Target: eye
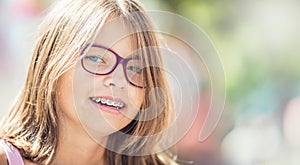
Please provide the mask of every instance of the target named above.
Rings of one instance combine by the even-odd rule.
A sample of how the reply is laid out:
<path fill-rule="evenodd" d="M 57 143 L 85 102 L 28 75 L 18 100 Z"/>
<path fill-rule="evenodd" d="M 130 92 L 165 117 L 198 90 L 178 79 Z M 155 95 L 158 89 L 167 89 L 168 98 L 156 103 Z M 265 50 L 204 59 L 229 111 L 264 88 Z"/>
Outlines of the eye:
<path fill-rule="evenodd" d="M 84 58 L 87 59 L 93 62 L 100 63 L 105 63 L 105 62 L 102 57 L 94 55 L 89 55 Z"/>
<path fill-rule="evenodd" d="M 140 67 L 134 66 L 128 66 L 127 69 L 128 70 L 132 71 L 136 73 L 140 74 L 142 69 Z"/>

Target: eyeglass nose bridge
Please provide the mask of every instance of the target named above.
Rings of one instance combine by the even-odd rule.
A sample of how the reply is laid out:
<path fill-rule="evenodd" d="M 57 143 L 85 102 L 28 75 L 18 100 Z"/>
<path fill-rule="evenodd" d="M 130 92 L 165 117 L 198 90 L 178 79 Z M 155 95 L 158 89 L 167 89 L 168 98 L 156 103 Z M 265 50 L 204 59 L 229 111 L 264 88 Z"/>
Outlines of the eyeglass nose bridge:
<path fill-rule="evenodd" d="M 131 58 L 128 58 L 130 59 L 120 57 L 117 53 L 112 50 L 111 50 L 107 48 L 105 49 L 107 49 L 113 53 L 114 53 L 114 54 L 116 57 L 117 58 L 116 61 L 115 65 L 113 67 L 110 72 L 106 73 L 109 74 L 113 73 L 119 64 L 121 64 L 122 65 L 123 73 L 127 82 L 134 86 L 138 87 L 140 87 L 132 83 L 129 79 L 126 71 L 126 67 L 128 62 Z"/>

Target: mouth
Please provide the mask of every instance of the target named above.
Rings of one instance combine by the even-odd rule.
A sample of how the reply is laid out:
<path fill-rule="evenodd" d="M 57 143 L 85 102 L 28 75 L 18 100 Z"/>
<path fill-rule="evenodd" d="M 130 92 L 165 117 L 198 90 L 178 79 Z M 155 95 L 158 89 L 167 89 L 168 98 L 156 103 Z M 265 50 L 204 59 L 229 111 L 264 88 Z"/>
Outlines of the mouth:
<path fill-rule="evenodd" d="M 120 111 L 125 107 L 125 103 L 124 102 L 120 100 L 116 100 L 109 97 L 89 97 L 90 100 L 95 103 L 99 105 L 101 109 L 101 107 L 103 107 L 111 109 L 111 110 Z"/>

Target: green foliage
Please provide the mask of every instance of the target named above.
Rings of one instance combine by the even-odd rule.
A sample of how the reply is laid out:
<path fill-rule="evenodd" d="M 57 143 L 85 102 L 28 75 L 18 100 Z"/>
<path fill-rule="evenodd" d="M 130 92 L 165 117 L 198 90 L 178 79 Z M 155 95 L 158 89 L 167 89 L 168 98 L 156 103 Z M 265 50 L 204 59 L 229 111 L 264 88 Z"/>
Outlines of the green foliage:
<path fill-rule="evenodd" d="M 220 54 L 221 60 L 224 66 L 225 74 L 227 82 L 227 99 L 230 104 L 234 104 L 239 102 L 250 92 L 271 79 L 276 81 L 287 78 L 293 81 L 299 81 L 300 75 L 297 67 L 299 59 L 299 50 L 296 45 L 293 48 L 280 46 L 281 41 L 270 43 L 273 41 L 271 37 L 275 35 L 272 31 L 266 34 L 269 30 L 257 23 L 263 24 L 265 20 L 258 20 L 264 17 L 266 13 L 257 13 L 255 6 L 251 1 L 218 0 L 170 0 L 158 1 L 151 1 L 151 3 L 161 4 L 163 3 L 164 9 L 177 13 L 186 17 L 203 29 L 212 40 Z M 260 4 L 261 7 L 265 7 L 266 4 Z M 298 88 L 297 85 L 291 88 Z M 155 5 L 159 7 L 160 5 Z"/>

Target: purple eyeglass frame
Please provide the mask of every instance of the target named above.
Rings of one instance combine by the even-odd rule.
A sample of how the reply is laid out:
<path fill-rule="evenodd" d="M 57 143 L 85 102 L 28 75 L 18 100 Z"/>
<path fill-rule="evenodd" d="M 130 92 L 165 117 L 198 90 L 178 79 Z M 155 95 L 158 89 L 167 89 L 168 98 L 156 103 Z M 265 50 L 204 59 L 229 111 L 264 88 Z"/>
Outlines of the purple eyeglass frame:
<path fill-rule="evenodd" d="M 93 47 L 95 47 L 107 50 L 108 51 L 109 51 L 115 55 L 117 60 L 116 61 L 116 62 L 112 68 L 108 73 L 102 74 L 95 72 L 93 72 L 89 70 L 85 67 L 83 61 L 83 57 L 81 60 L 81 65 L 83 69 L 89 73 L 96 75 L 107 75 L 112 73 L 116 68 L 119 64 L 122 64 L 123 68 L 123 72 L 127 81 L 127 82 L 136 87 L 141 88 L 145 88 L 145 87 L 137 85 L 131 82 L 128 77 L 126 72 L 126 68 L 128 61 L 135 58 L 124 58 L 122 57 L 117 53 L 111 49 L 101 45 L 96 45 L 94 44 L 90 46 Z M 83 49 L 81 53 L 82 56 L 85 49 L 90 45 L 86 45 Z"/>

